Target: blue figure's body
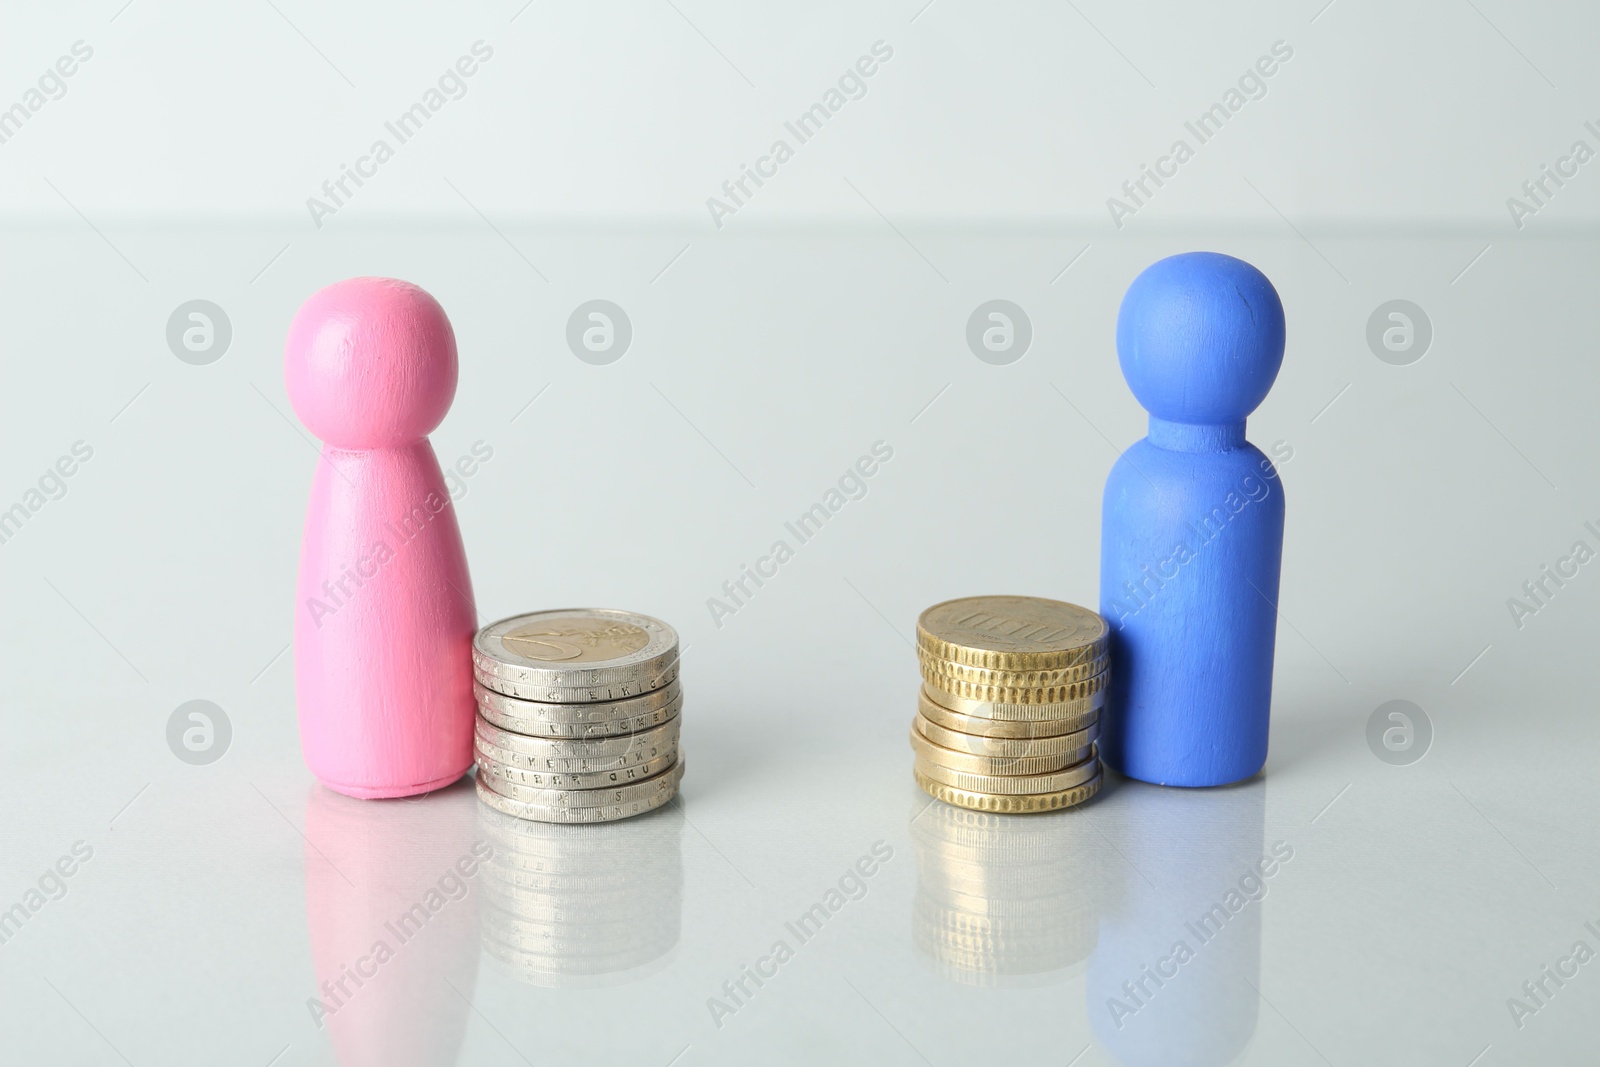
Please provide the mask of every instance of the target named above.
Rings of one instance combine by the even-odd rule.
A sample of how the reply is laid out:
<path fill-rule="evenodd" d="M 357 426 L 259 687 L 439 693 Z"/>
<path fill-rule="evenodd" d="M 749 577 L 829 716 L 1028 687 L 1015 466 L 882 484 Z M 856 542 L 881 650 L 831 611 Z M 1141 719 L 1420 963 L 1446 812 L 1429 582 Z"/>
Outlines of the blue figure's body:
<path fill-rule="evenodd" d="M 1118 315 L 1117 344 L 1123 375 L 1150 416 L 1149 436 L 1130 447 L 1113 467 L 1106 484 L 1103 512 L 1100 610 L 1112 628 L 1112 678 L 1100 745 L 1106 762 L 1130 777 L 1164 785 L 1215 786 L 1248 778 L 1259 771 L 1266 758 L 1284 517 L 1284 490 L 1271 461 L 1245 439 L 1245 419 L 1267 395 L 1281 363 L 1285 337 L 1282 305 L 1270 282 L 1251 265 L 1218 253 L 1191 253 L 1162 259 L 1131 284 Z"/>

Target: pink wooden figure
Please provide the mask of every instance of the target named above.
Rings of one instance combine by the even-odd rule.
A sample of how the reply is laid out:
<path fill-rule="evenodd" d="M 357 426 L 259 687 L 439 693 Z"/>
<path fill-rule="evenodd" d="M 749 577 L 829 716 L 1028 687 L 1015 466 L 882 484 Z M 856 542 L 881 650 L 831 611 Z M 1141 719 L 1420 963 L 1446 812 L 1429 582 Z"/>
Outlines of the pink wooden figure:
<path fill-rule="evenodd" d="M 284 360 L 288 396 L 301 421 L 325 443 L 312 485 L 300 559 L 294 634 L 296 689 L 303 757 L 320 782 L 338 792 L 361 798 L 397 797 L 435 790 L 459 778 L 473 764 L 473 706 L 470 646 L 477 617 L 463 545 L 445 481 L 426 435 L 441 422 L 455 394 L 458 370 L 454 332 L 441 306 L 421 288 L 393 279 L 355 278 L 323 288 L 303 305 L 290 327 Z"/>

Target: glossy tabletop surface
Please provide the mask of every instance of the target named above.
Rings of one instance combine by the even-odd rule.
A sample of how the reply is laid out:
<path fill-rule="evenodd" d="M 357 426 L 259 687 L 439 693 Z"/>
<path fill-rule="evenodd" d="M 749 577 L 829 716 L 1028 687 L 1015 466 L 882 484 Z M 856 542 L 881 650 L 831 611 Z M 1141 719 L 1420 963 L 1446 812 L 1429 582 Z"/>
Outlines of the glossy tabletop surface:
<path fill-rule="evenodd" d="M 1595 239 L 1297 232 L 1267 217 L 1257 227 L 1159 236 L 859 227 L 809 232 L 346 227 L 309 237 L 253 228 L 15 228 L 6 235 L 2 498 L 29 514 L 1 546 L 0 987 L 8 1061 L 95 1064 L 933 1063 L 1180 1064 L 1479 1064 L 1576 1062 L 1591 1050 L 1600 995 L 1600 791 L 1595 776 L 1600 481 L 1594 461 Z M 632 822 L 588 828 L 516 823 L 479 807 L 470 782 L 408 801 L 356 802 L 317 786 L 299 757 L 289 644 L 299 532 L 316 452 L 284 398 L 282 336 L 299 301 L 329 280 L 368 272 L 408 278 L 431 290 L 454 320 L 462 359 L 459 395 L 432 443 L 443 464 L 489 452 L 453 485 L 482 620 L 545 607 L 612 605 L 664 617 L 682 633 L 686 775 L 678 804 Z M 1151 260 L 1190 247 L 1220 248 L 1260 265 L 1283 295 L 1290 339 L 1279 382 L 1248 428 L 1263 450 L 1279 444 L 1288 509 L 1270 758 L 1263 776 L 1228 789 L 1175 791 L 1117 779 L 1083 809 L 1033 818 L 977 816 L 931 802 L 913 786 L 906 735 L 918 681 L 910 634 L 918 611 L 952 595 L 1018 591 L 1095 605 L 1101 487 L 1111 461 L 1145 429 L 1115 361 L 1113 327 L 1121 290 Z M 878 442 L 893 456 L 731 614 L 710 603 Z M 1033 333 L 1022 359 L 993 366 L 967 347 L 967 316 L 995 297 L 1023 308 Z M 632 341 L 609 365 L 581 361 L 565 342 L 572 310 L 600 297 L 625 309 Z M 232 326 L 225 353 L 200 366 L 176 357 L 165 332 L 174 308 L 212 300 Z M 1414 302 L 1432 327 L 1422 358 L 1382 359 L 1368 343 L 1368 318 L 1394 298 Z M 198 699 L 212 731 L 183 741 Z"/>

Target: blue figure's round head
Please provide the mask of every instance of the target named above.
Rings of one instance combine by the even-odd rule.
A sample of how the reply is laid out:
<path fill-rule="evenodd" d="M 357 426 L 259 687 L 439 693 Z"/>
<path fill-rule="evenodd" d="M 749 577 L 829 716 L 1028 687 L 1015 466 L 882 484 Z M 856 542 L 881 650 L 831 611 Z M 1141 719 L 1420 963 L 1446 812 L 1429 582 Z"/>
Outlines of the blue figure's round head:
<path fill-rule="evenodd" d="M 1132 282 L 1122 301 L 1117 324 L 1117 347 L 1122 373 L 1139 402 L 1151 415 L 1167 421 L 1191 424 L 1229 424 L 1243 420 L 1264 400 L 1280 368 L 1285 344 L 1285 323 L 1282 305 L 1275 288 L 1257 268 L 1241 260 L 1214 252 L 1191 252 L 1165 258 L 1148 267 Z"/>

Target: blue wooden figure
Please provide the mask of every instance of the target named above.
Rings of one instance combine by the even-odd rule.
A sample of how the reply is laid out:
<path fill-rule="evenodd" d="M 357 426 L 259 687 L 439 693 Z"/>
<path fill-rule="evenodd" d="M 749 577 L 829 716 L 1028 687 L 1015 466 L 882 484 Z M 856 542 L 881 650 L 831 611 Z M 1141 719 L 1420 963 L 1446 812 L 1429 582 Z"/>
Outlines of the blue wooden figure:
<path fill-rule="evenodd" d="M 1122 374 L 1150 417 L 1148 436 L 1131 446 L 1112 467 L 1104 493 L 1100 604 L 1112 631 L 1112 676 L 1100 745 L 1105 761 L 1129 777 L 1167 786 L 1214 786 L 1250 778 L 1266 759 L 1285 505 L 1282 486 L 1273 463 L 1245 438 L 1246 417 L 1264 400 L 1280 368 L 1285 342 L 1284 314 L 1278 294 L 1263 273 L 1236 257 L 1196 251 L 1163 259 L 1139 274 L 1120 305 L 1116 339 Z"/>

